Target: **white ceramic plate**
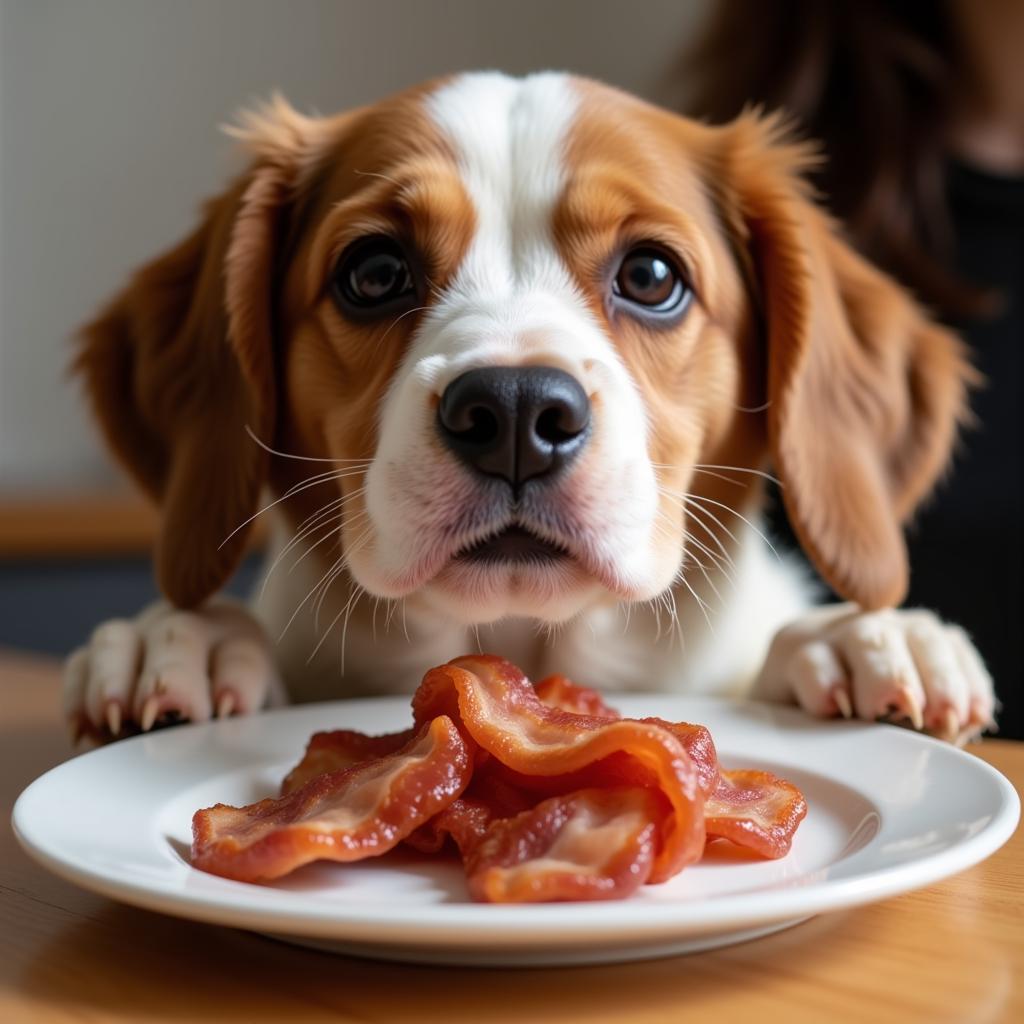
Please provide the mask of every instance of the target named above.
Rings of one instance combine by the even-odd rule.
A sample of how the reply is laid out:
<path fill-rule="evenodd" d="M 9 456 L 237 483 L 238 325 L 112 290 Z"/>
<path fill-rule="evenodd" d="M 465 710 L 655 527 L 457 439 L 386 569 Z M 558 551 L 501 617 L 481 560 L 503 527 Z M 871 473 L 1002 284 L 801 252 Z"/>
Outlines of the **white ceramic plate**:
<path fill-rule="evenodd" d="M 767 768 L 798 784 L 810 806 L 788 857 L 770 863 L 729 856 L 727 844 L 677 877 L 625 901 L 493 907 L 469 903 L 459 865 L 399 851 L 357 865 L 314 864 L 271 886 L 230 882 L 189 867 L 190 816 L 217 801 L 241 805 L 272 794 L 315 730 L 344 727 L 376 732 L 399 729 L 410 720 L 407 698 L 390 698 L 298 706 L 251 717 L 183 727 L 139 737 L 85 754 L 50 771 L 25 790 L 14 808 L 13 826 L 26 851 L 56 874 L 114 899 L 187 918 L 256 930 L 326 949 L 388 959 L 440 963 L 524 965 L 610 962 L 707 949 L 768 933 L 819 913 L 855 906 L 933 883 L 984 860 L 1011 836 L 1019 816 L 1019 800 L 1011 784 L 983 761 L 936 741 L 891 726 L 813 721 L 794 709 L 702 699 L 632 695 L 611 701 L 625 713 L 703 723 L 711 729 L 724 767 Z"/>

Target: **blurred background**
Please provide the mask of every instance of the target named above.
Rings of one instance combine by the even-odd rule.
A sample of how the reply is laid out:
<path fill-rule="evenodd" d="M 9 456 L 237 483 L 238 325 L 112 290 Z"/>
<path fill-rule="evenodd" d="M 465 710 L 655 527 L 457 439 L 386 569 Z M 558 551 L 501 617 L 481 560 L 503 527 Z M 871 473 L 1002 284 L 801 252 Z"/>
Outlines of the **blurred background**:
<path fill-rule="evenodd" d="M 217 191 L 242 162 L 218 127 L 242 107 L 279 89 L 302 111 L 328 113 L 360 104 L 436 75 L 481 67 L 521 73 L 553 67 L 595 77 L 690 114 L 726 122 L 750 102 L 787 111 L 797 134 L 820 141 L 827 157 L 813 183 L 855 246 L 912 290 L 939 318 L 961 331 L 988 382 L 974 397 L 975 424 L 965 434 L 952 476 L 909 529 L 913 603 L 935 609 L 971 632 L 998 682 L 1004 734 L 1024 736 L 1021 394 L 1024 340 L 1024 0 L 648 0 L 644 5 L 598 0 L 174 0 L 0 0 L 0 645 L 63 655 L 106 617 L 134 614 L 155 595 L 149 562 L 156 517 L 108 462 L 68 368 L 74 332 L 136 267 L 189 232 L 200 200 Z M 776 499 L 770 528 L 784 543 L 793 541 Z M 251 556 L 232 586 L 246 591 L 258 558 Z"/>

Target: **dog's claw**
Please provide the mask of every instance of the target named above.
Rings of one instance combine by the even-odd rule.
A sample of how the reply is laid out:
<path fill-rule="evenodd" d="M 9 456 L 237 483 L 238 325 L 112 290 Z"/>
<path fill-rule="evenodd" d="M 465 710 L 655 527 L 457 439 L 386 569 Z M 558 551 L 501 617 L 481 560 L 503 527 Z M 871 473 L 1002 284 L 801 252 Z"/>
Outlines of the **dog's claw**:
<path fill-rule="evenodd" d="M 216 713 L 216 717 L 221 718 L 226 718 L 230 716 L 234 710 L 236 705 L 236 699 L 233 691 L 227 691 L 222 693 L 217 702 Z"/>
<path fill-rule="evenodd" d="M 106 706 L 106 722 L 110 733 L 112 737 L 116 737 L 120 735 L 122 724 L 122 712 L 120 704 L 116 701 L 110 701 Z"/>
<path fill-rule="evenodd" d="M 155 696 L 151 696 L 145 703 L 140 718 L 140 727 L 143 732 L 147 732 L 151 730 L 158 714 L 159 702 Z"/>
<path fill-rule="evenodd" d="M 848 720 L 853 717 L 853 710 L 850 698 L 846 690 L 841 687 L 837 687 L 833 692 L 833 698 L 838 709 L 843 718 Z"/>
<path fill-rule="evenodd" d="M 960 732 L 960 722 L 955 710 L 951 707 L 947 707 L 941 719 L 941 724 L 937 734 L 942 738 L 951 742 L 957 738 Z"/>
<path fill-rule="evenodd" d="M 923 728 L 924 720 L 923 709 L 920 701 L 917 696 L 906 687 L 901 687 L 897 692 L 897 704 L 912 724 L 914 729 L 919 731 Z"/>

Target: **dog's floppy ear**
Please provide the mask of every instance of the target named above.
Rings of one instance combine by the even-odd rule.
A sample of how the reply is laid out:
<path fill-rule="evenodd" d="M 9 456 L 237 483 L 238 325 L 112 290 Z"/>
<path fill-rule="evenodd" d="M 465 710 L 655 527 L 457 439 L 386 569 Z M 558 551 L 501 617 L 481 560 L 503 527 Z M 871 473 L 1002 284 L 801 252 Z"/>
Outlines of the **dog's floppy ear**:
<path fill-rule="evenodd" d="M 966 391 L 976 376 L 958 339 L 932 322 L 901 288 L 843 244 L 830 220 L 813 202 L 801 175 L 813 157 L 806 148 L 784 142 L 777 120 L 748 114 L 726 127 L 725 188 L 732 194 L 728 217 L 745 238 L 759 287 L 767 342 L 767 425 L 772 457 L 782 481 L 785 506 L 799 540 L 825 580 L 842 596 L 870 609 L 897 605 L 907 593 L 908 569 L 902 526 L 948 464 L 959 421 L 966 416 Z"/>
<path fill-rule="evenodd" d="M 247 435 L 246 427 L 268 442 L 274 436 L 275 404 L 271 282 L 274 247 L 292 184 L 306 120 L 277 99 L 238 132 L 258 152 L 253 167 L 222 195 L 206 204 L 199 228 L 178 246 L 137 271 L 125 288 L 84 331 L 76 363 L 104 434 L 119 459 L 161 507 L 161 524 L 156 557 L 157 580 L 165 595 L 178 606 L 193 607 L 215 592 L 230 576 L 243 552 L 248 529 L 234 531 L 254 513 L 267 473 L 267 453 Z"/>

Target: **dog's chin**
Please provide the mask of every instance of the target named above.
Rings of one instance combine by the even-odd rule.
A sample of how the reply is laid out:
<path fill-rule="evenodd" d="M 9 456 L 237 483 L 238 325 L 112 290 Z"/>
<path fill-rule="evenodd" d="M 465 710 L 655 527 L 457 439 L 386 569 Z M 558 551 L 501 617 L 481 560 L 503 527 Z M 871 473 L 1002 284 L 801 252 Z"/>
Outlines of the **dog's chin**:
<path fill-rule="evenodd" d="M 404 574 L 379 580 L 373 557 L 354 560 L 349 564 L 357 581 L 372 595 L 393 598 L 415 597 L 425 605 L 464 625 L 483 625 L 507 618 L 529 618 L 549 625 L 565 622 L 597 604 L 611 601 L 641 602 L 654 598 L 671 583 L 671 577 L 639 580 L 621 574 L 613 563 L 594 558 L 588 545 L 576 550 L 514 524 L 445 551 L 443 545 L 425 546 L 428 553 Z"/>
<path fill-rule="evenodd" d="M 462 547 L 420 591 L 424 598 L 458 621 L 472 625 L 489 623 L 508 617 L 528 617 L 552 623 L 562 622 L 575 616 L 592 600 L 599 587 L 566 548 L 516 526 L 511 526 Z"/>
<path fill-rule="evenodd" d="M 600 585 L 569 558 L 549 561 L 507 560 L 496 559 L 476 562 L 454 559 L 420 591 L 425 599 L 454 619 L 468 625 L 486 624 L 510 617 L 522 617 L 550 623 L 559 623 L 571 619 L 592 603 L 602 592 Z"/>

